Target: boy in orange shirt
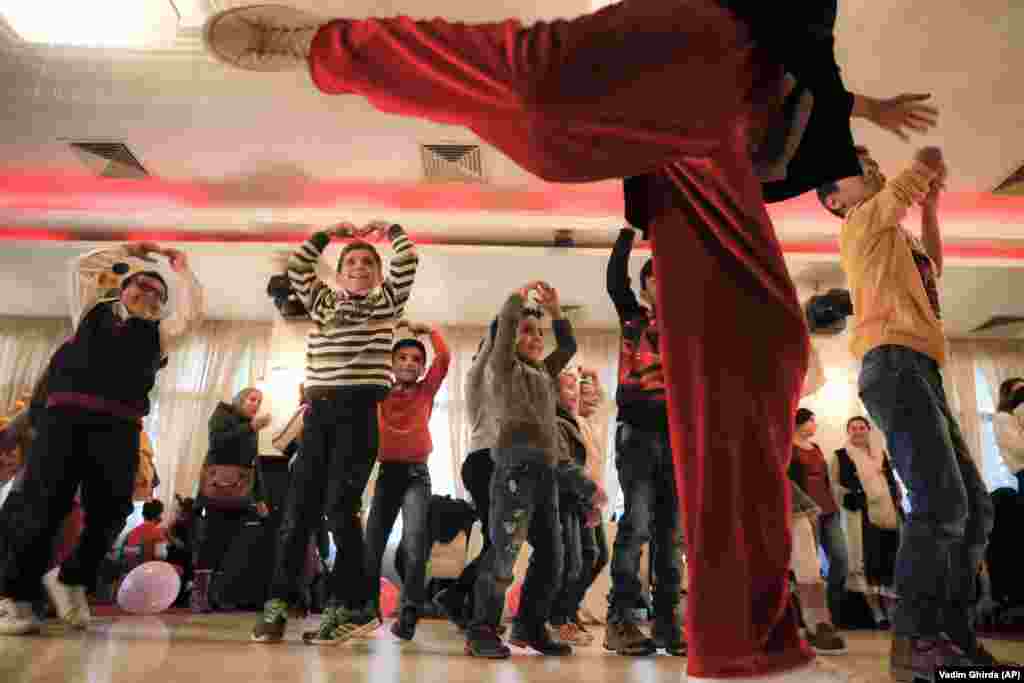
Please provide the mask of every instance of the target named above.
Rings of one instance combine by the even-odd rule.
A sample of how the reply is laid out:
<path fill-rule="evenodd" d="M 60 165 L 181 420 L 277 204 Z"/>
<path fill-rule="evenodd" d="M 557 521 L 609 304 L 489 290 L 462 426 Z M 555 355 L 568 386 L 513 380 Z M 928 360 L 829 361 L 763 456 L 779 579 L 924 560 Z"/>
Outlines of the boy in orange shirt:
<path fill-rule="evenodd" d="M 425 345 L 416 338 L 401 339 L 394 345 L 392 354 L 395 383 L 388 395 L 379 405 L 380 443 L 378 458 L 380 465 L 366 530 L 367 589 L 370 595 L 378 595 L 383 553 L 400 509 L 403 516 L 403 545 L 406 549 L 408 570 L 403 588 L 399 618 L 392 624 L 391 633 L 404 640 L 411 640 L 415 633 L 419 607 L 424 600 L 426 565 L 430 549 L 428 545 L 428 515 L 431 491 L 427 460 L 433 448 L 429 427 L 435 397 L 447 375 L 450 363 L 450 353 L 439 330 L 426 325 L 404 323 L 414 335 L 430 334 L 435 357 L 424 376 L 427 357 Z"/>

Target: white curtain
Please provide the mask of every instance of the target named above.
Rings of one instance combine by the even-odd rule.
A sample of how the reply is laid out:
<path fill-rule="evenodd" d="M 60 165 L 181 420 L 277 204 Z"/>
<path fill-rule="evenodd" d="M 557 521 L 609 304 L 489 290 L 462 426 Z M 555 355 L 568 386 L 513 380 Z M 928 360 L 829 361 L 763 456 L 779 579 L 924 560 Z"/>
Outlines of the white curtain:
<path fill-rule="evenodd" d="M 198 475 L 208 447 L 208 420 L 219 401 L 229 402 L 237 391 L 255 384 L 255 377 L 259 376 L 266 358 L 271 327 L 269 323 L 229 321 L 206 321 L 197 333 L 170 356 L 168 366 L 159 374 L 157 385 L 152 396 L 152 410 L 145 423 L 146 430 L 153 442 L 156 467 L 161 483 L 155 494 L 173 511 L 175 493 L 185 496 L 194 495 L 198 482 Z"/>
<path fill-rule="evenodd" d="M 1024 377 L 1024 341 L 1012 340 L 973 340 L 968 343 L 973 352 L 975 365 L 985 378 L 990 392 L 993 405 L 998 408 L 999 398 L 999 388 L 1002 382 L 1013 377 Z"/>
<path fill-rule="evenodd" d="M 0 406 L 6 414 L 13 410 L 15 402 L 19 397 L 30 392 L 43 372 L 56 348 L 71 334 L 70 319 L 44 319 L 9 317 L 0 317 Z"/>
<path fill-rule="evenodd" d="M 467 499 L 467 494 L 461 478 L 461 465 L 468 453 L 470 437 L 470 425 L 466 415 L 467 409 L 464 389 L 465 379 L 480 342 L 488 331 L 486 327 L 445 327 L 442 331 L 451 353 L 451 363 L 444 391 L 447 397 L 447 411 L 450 452 L 432 456 L 432 461 L 439 456 L 443 457 L 443 462 L 433 462 L 433 468 L 443 467 L 450 470 L 456 498 Z"/>

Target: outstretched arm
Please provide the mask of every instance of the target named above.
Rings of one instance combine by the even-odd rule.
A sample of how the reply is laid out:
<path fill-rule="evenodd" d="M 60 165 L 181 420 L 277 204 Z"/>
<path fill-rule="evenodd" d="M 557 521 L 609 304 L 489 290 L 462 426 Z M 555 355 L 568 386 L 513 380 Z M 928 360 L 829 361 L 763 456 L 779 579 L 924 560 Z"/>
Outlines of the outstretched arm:
<path fill-rule="evenodd" d="M 76 329 L 80 321 L 101 299 L 115 294 L 116 290 L 111 289 L 114 280 L 108 279 L 113 273 L 113 266 L 117 263 L 129 260 L 133 257 L 132 247 L 126 244 L 96 249 L 74 259 L 71 265 L 71 276 L 70 283 L 71 295 L 70 300 L 72 328 Z M 155 244 L 143 243 L 150 248 L 146 253 L 158 249 Z"/>
<path fill-rule="evenodd" d="M 326 231 L 318 231 L 294 251 L 288 261 L 288 276 L 292 289 L 314 321 L 322 324 L 329 315 L 327 299 L 332 299 L 330 290 L 316 275 L 316 264 L 329 243 L 331 238 L 331 233 Z"/>
<path fill-rule="evenodd" d="M 178 348 L 187 337 L 199 328 L 206 315 L 206 304 L 204 290 L 188 265 L 185 255 L 180 251 L 169 249 L 164 252 L 169 257 L 171 266 L 179 280 L 179 288 L 176 309 L 172 315 L 159 326 L 159 333 L 162 353 L 167 354 Z"/>
<path fill-rule="evenodd" d="M 625 322 L 633 318 L 642 308 L 633 291 L 628 273 L 628 265 L 636 232 L 630 227 L 622 228 L 613 247 L 607 266 L 606 281 L 607 291 L 619 316 L 621 322 Z"/>
<path fill-rule="evenodd" d="M 434 352 L 434 358 L 424 380 L 424 386 L 431 395 L 437 394 L 449 371 L 451 356 L 449 349 L 439 328 L 428 328 Z"/>
<path fill-rule="evenodd" d="M 942 188 L 943 179 L 941 176 L 933 180 L 929 190 L 922 203 L 922 227 L 921 238 L 926 252 L 933 262 L 935 267 L 935 278 L 940 278 L 943 271 L 942 237 L 938 219 L 938 212 L 939 194 Z"/>

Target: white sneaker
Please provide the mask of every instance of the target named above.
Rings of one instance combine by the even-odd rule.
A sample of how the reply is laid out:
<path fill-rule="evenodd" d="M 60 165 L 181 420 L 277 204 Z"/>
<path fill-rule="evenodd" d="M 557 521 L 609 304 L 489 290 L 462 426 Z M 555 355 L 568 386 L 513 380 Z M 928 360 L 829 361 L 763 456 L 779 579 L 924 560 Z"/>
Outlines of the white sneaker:
<path fill-rule="evenodd" d="M 866 683 L 866 680 L 850 671 L 823 662 L 817 658 L 808 664 L 796 669 L 764 676 L 721 679 L 690 676 L 683 674 L 683 683 Z"/>
<path fill-rule="evenodd" d="M 38 632 L 41 626 L 41 622 L 33 611 L 31 603 L 25 602 L 18 602 L 9 598 L 0 598 L 0 635 L 23 635 Z"/>
<path fill-rule="evenodd" d="M 90 614 L 83 587 L 65 584 L 59 580 L 59 566 L 46 573 L 43 578 L 43 584 L 49 597 L 53 603 L 59 618 L 66 623 L 77 628 L 84 628 L 89 624 Z M 81 610 L 84 603 L 84 612 Z"/>
<path fill-rule="evenodd" d="M 212 56 L 223 63 L 245 70 L 265 72 L 302 70 L 308 68 L 307 62 L 313 38 L 324 20 L 306 12 L 282 5 L 258 5 L 223 11 L 209 18 L 204 26 L 203 35 L 204 44 Z"/>

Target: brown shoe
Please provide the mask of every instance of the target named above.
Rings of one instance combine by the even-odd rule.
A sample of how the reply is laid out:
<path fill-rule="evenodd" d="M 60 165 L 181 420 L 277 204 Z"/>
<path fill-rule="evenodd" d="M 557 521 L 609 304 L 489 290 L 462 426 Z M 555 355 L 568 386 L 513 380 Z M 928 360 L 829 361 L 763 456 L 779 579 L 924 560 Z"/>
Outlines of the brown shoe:
<path fill-rule="evenodd" d="M 562 642 L 577 646 L 588 646 L 592 644 L 594 639 L 592 635 L 583 631 L 573 622 L 567 622 L 556 627 L 552 626 L 553 636 Z"/>
<path fill-rule="evenodd" d="M 839 636 L 833 625 L 825 623 L 820 623 L 815 631 L 808 631 L 808 641 L 817 654 L 826 655 L 841 655 L 847 652 L 846 644 L 843 638 Z"/>
<path fill-rule="evenodd" d="M 914 683 L 919 680 L 930 681 L 935 680 L 935 669 L 941 666 L 968 666 L 972 663 L 962 650 L 946 639 L 923 639 L 894 635 L 892 639 L 890 666 L 892 677 L 899 683 Z"/>
<path fill-rule="evenodd" d="M 635 623 L 609 623 L 606 628 L 604 646 L 606 650 L 613 651 L 621 655 L 632 656 L 644 656 L 653 654 L 656 650 L 654 642 L 642 632 Z"/>

